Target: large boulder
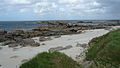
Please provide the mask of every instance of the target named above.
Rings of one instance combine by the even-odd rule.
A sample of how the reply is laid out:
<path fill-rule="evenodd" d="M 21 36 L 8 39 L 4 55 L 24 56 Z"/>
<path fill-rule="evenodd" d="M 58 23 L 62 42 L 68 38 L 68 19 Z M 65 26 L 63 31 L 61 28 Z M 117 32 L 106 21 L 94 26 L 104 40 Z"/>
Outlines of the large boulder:
<path fill-rule="evenodd" d="M 9 47 L 16 47 L 21 45 L 18 43 L 12 43 L 14 44 L 9 44 Z"/>
<path fill-rule="evenodd" d="M 17 43 L 22 42 L 23 42 L 23 39 L 21 38 L 14 38 L 14 39 Z"/>
<path fill-rule="evenodd" d="M 4 35 L 6 39 L 7 38 L 12 39 L 14 38 L 12 34 L 8 33 Z"/>
<path fill-rule="evenodd" d="M 36 31 L 32 30 L 30 31 L 26 31 L 24 35 L 25 38 L 29 38 L 36 37 L 42 35 L 42 32 L 40 31 Z"/>
<path fill-rule="evenodd" d="M 36 43 L 31 44 L 31 46 L 36 47 L 40 46 L 40 44 L 36 42 Z"/>
<path fill-rule="evenodd" d="M 0 42 L 3 42 L 7 40 L 8 39 L 4 37 L 6 36 L 0 35 Z"/>
<path fill-rule="evenodd" d="M 8 33 L 8 34 L 13 36 L 11 37 L 23 37 L 24 31 L 22 30 L 14 30 Z"/>
<path fill-rule="evenodd" d="M 23 43 L 26 44 L 32 44 L 36 42 L 32 39 L 23 39 Z"/>
<path fill-rule="evenodd" d="M 23 39 L 23 43 L 22 41 L 21 45 L 26 46 L 31 46 L 35 47 L 40 46 L 40 44 L 36 42 L 32 39 Z"/>
<path fill-rule="evenodd" d="M 7 31 L 1 30 L 0 31 L 0 35 L 3 35 L 7 33 Z"/>
<path fill-rule="evenodd" d="M 40 36 L 39 41 L 44 41 L 51 40 L 51 38 L 49 37 L 41 37 Z"/>
<path fill-rule="evenodd" d="M 17 42 L 13 40 L 8 40 L 4 42 L 3 41 L 2 46 L 3 46 L 15 43 Z"/>

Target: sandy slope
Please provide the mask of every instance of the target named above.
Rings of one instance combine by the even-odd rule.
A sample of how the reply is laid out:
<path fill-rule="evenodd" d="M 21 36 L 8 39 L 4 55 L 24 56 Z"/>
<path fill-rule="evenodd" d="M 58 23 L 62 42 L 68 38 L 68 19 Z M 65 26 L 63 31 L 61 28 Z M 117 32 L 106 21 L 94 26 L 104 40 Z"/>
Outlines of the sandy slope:
<path fill-rule="evenodd" d="M 39 38 L 37 37 L 32 39 L 35 39 L 35 41 L 41 43 L 39 44 L 45 43 L 45 45 L 42 45 L 38 47 L 32 47 L 14 48 L 15 49 L 11 48 L 6 47 L 8 46 L 2 47 L 2 49 L 0 51 L 0 63 L 2 66 L 0 68 L 19 68 L 19 65 L 24 62 L 21 61 L 25 61 L 33 57 L 37 54 L 45 51 L 48 51 L 48 49 L 54 47 L 61 46 L 65 47 L 64 46 L 72 45 L 73 47 L 69 49 L 60 51 L 61 52 L 62 52 L 73 58 L 74 60 L 79 60 L 78 59 L 74 58 L 77 56 L 75 55 L 80 55 L 80 53 L 82 53 L 85 49 L 81 47 L 76 47 L 76 44 L 79 43 L 88 43 L 92 38 L 100 36 L 109 32 L 108 30 L 100 29 L 97 29 L 93 30 L 88 30 L 81 34 L 67 35 L 65 35 L 61 37 L 57 38 L 53 38 L 53 40 L 51 40 L 43 42 L 39 42 L 38 40 Z M 79 59 L 80 60 L 81 59 L 83 58 L 79 58 Z"/>

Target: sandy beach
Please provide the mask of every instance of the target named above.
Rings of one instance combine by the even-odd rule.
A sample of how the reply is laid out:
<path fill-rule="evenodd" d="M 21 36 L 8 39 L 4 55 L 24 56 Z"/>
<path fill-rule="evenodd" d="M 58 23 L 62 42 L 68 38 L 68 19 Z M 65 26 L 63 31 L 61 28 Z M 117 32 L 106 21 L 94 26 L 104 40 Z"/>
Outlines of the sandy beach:
<path fill-rule="evenodd" d="M 109 30 L 100 29 L 96 29 L 94 30 L 85 30 L 83 33 L 79 34 L 68 35 L 64 35 L 58 38 L 52 37 L 52 40 L 45 41 L 43 42 L 39 42 L 39 37 L 32 38 L 35 40 L 35 41 L 41 44 L 41 46 L 37 47 L 20 47 L 10 48 L 6 46 L 3 47 L 3 45 L 1 50 L 0 48 L 0 63 L 1 67 L 0 68 L 19 68 L 20 65 L 26 61 L 27 61 L 33 57 L 37 54 L 39 53 L 48 51 L 51 47 L 52 48 L 60 46 L 64 47 L 70 45 L 73 47 L 69 49 L 61 50 L 60 52 L 64 53 L 76 61 L 79 61 L 83 59 L 84 57 L 85 56 L 76 58 L 76 57 L 85 51 L 85 48 L 81 47 L 76 47 L 77 43 L 82 44 L 87 44 L 91 39 L 96 37 L 101 36 L 109 32 Z M 42 45 L 43 44 L 45 45 Z"/>

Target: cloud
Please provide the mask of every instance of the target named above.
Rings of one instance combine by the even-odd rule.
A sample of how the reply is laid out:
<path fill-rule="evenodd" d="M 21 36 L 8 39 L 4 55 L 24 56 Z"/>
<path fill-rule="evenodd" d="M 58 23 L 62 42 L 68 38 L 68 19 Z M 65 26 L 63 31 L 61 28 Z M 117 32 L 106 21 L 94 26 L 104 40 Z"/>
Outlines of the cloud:
<path fill-rule="evenodd" d="M 19 10 L 21 13 L 27 12 L 29 9 L 27 8 L 23 8 Z"/>
<path fill-rule="evenodd" d="M 98 13 L 104 13 L 105 12 L 105 8 L 103 6 L 102 7 L 100 3 L 97 2 L 98 1 L 92 0 L 90 1 L 90 0 L 75 0 L 73 3 L 69 3 L 70 0 L 63 0 L 63 2 L 67 2 L 68 4 L 67 4 L 64 6 L 64 9 L 63 8 L 60 8 L 60 10 L 63 10 L 69 13 L 69 14 L 72 14 L 72 13 L 74 14 L 74 13 L 77 13 L 78 15 L 81 15 L 81 14 L 90 14 L 91 13 L 91 14 L 94 14 L 95 13 L 98 12 Z M 67 9 L 66 11 L 65 9 Z M 69 10 L 69 11 L 68 11 Z"/>
<path fill-rule="evenodd" d="M 20 12 L 24 12 L 29 9 L 30 10 L 31 10 L 35 13 L 39 13 L 37 14 L 42 13 L 40 14 L 45 13 L 46 13 L 46 14 L 50 12 L 52 13 L 53 12 L 57 12 L 61 13 L 62 12 L 70 14 L 72 13 L 70 12 L 74 13 L 74 12 L 79 14 L 80 13 L 84 13 L 82 12 L 86 13 L 84 12 L 91 10 L 94 12 L 93 10 L 101 9 L 101 4 L 94 0 L 60 0 L 56 1 L 52 0 L 51 1 L 45 0 L 40 0 L 42 1 L 36 0 L 32 1 L 34 0 L 5 0 L 6 2 L 11 4 L 13 5 L 9 5 L 7 6 L 11 6 L 15 8 L 15 9 L 18 8 L 20 9 Z M 16 5 L 16 8 L 13 6 Z"/>
<path fill-rule="evenodd" d="M 31 2 L 31 0 L 5 0 L 6 3 L 11 4 L 30 4 Z"/>
<path fill-rule="evenodd" d="M 100 3 L 99 3 L 95 1 L 91 4 L 95 6 L 100 6 Z"/>
<path fill-rule="evenodd" d="M 63 12 L 66 11 L 65 8 L 59 8 L 59 11 Z"/>
<path fill-rule="evenodd" d="M 53 2 L 38 2 L 34 4 L 33 4 L 30 9 L 32 9 L 34 13 L 43 14 L 41 15 L 46 14 L 47 14 L 52 11 L 54 11 L 57 7 L 57 5 Z"/>
<path fill-rule="evenodd" d="M 102 6 L 106 7 L 108 14 L 110 11 L 110 13 L 114 12 L 112 13 L 120 13 L 120 6 L 119 8 L 120 4 L 120 0 L 107 0 L 103 1 L 105 0 L 99 0 L 101 1 L 97 0 L 100 4 L 101 3 Z"/>
<path fill-rule="evenodd" d="M 59 0 L 59 3 L 75 3 L 79 0 Z"/>
<path fill-rule="evenodd" d="M 12 12 L 13 11 L 19 14 L 20 12 L 20 14 L 24 14 L 28 12 L 33 15 L 34 14 L 38 16 L 44 15 L 42 16 L 45 17 L 49 16 L 53 17 L 61 17 L 65 18 L 66 17 L 70 18 L 70 17 L 75 19 L 76 18 L 87 18 L 91 17 L 92 18 L 96 16 L 101 16 L 101 18 L 107 17 L 111 16 L 112 19 L 112 15 L 114 17 L 120 18 L 120 0 L 0 0 L 1 4 L 0 2 L 0 10 L 2 11 L 6 11 L 6 13 Z"/>

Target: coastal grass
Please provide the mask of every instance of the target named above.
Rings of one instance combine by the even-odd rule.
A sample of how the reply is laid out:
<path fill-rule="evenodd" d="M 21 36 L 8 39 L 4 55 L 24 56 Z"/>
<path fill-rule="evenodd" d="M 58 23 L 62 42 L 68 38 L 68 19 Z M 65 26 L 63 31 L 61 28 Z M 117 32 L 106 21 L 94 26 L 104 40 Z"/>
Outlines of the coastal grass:
<path fill-rule="evenodd" d="M 120 66 L 120 29 L 114 31 L 107 33 L 109 34 L 103 35 L 103 36 L 92 39 L 90 43 L 89 43 L 91 47 L 89 48 L 87 53 L 86 54 L 87 59 L 86 57 L 86 59 L 91 61 L 95 61 L 93 62 L 98 66 L 104 66 L 102 67 L 91 67 L 94 68 L 119 68 Z"/>
<path fill-rule="evenodd" d="M 20 68 L 81 68 L 81 67 L 77 62 L 72 60 L 73 59 L 69 57 L 62 53 L 56 52 L 50 53 L 44 52 L 42 53 L 41 53 L 36 56 L 29 61 L 21 65 Z"/>

